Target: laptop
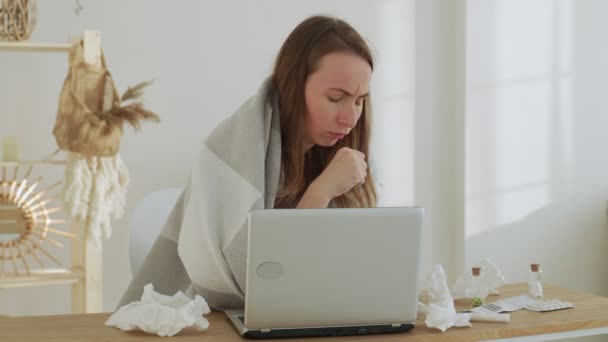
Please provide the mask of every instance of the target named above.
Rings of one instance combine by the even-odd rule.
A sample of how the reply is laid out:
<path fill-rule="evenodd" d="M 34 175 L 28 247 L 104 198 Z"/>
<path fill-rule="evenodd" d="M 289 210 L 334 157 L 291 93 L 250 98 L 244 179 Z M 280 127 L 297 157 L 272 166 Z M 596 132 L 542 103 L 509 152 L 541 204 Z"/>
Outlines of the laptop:
<path fill-rule="evenodd" d="M 244 310 L 225 310 L 226 314 L 240 334 L 247 337 L 262 338 L 355 335 L 406 332 L 413 328 L 417 313 L 418 280 L 423 208 L 393 208 L 315 209 L 268 209 L 251 211 L 248 217 L 248 243 L 245 306 Z"/>

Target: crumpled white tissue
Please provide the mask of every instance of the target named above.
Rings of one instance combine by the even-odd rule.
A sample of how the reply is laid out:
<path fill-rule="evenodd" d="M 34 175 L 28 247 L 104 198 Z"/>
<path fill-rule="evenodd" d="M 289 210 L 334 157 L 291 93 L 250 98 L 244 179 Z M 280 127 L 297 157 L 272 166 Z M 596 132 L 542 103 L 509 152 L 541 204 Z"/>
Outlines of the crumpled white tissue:
<path fill-rule="evenodd" d="M 453 300 L 446 282 L 446 275 L 442 266 L 438 263 L 434 268 L 433 272 L 424 279 L 421 285 L 419 296 L 418 314 L 425 319 L 426 326 L 430 328 L 437 328 L 443 332 L 452 326 L 462 327 L 466 326 L 470 327 L 470 314 L 464 313 L 457 313 L 455 309 Z"/>
<path fill-rule="evenodd" d="M 198 295 L 192 300 L 180 291 L 172 296 L 168 296 L 160 294 L 154 291 L 152 283 L 144 286 L 144 291 L 141 300 L 130 303 L 120 308 L 106 321 L 105 325 L 116 327 L 122 330 L 129 331 L 141 329 L 143 331 L 161 336 L 173 336 L 185 328 L 190 328 L 194 331 L 198 331 L 207 330 L 209 326 L 209 321 L 202 316 L 209 313 L 210 309 L 205 299 Z"/>
<path fill-rule="evenodd" d="M 475 265 L 481 267 L 482 281 L 481 286 L 485 288 L 488 294 L 493 294 L 500 295 L 500 292 L 496 289 L 505 283 L 505 279 L 502 273 L 494 263 L 489 258 L 485 258 L 479 263 Z M 471 286 L 472 281 L 471 267 L 469 267 L 457 279 L 452 289 L 452 295 L 454 299 L 466 298 L 470 298 Z"/>

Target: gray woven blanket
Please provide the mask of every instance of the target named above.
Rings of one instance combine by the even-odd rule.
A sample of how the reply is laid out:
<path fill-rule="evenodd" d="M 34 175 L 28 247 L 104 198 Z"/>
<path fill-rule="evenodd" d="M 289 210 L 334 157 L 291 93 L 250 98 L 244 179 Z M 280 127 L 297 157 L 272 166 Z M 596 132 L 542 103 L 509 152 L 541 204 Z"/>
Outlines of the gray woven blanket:
<path fill-rule="evenodd" d="M 197 294 L 203 296 L 211 306 L 218 309 L 241 308 L 244 304 L 245 277 L 246 271 L 247 217 L 250 210 L 273 207 L 280 176 L 281 140 L 278 108 L 271 83 L 268 79 L 260 88 L 257 94 L 244 103 L 232 116 L 225 120 L 208 136 L 192 168 L 188 184 L 177 202 L 142 266 L 137 272 L 120 302 L 119 307 L 140 299 L 145 285 L 152 282 L 156 291 L 170 296 L 180 290 L 191 296 Z"/>

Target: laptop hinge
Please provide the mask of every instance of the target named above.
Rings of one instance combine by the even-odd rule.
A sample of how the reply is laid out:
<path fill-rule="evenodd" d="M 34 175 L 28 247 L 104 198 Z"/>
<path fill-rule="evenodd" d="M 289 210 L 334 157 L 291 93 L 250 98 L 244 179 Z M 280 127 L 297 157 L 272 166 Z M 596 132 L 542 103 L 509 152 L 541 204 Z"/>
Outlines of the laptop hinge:
<path fill-rule="evenodd" d="M 271 329 L 260 329 L 260 332 L 263 334 L 267 334 L 271 332 Z"/>
<path fill-rule="evenodd" d="M 398 328 L 403 324 L 399 323 L 394 323 L 390 326 L 393 328 Z"/>

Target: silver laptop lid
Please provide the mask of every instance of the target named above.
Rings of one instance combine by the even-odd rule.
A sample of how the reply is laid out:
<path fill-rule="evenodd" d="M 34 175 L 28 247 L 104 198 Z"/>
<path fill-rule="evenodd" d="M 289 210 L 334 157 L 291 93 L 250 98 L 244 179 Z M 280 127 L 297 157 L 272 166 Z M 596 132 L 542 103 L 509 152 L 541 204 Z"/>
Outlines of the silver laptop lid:
<path fill-rule="evenodd" d="M 245 326 L 250 329 L 269 329 L 307 327 L 385 324 L 412 322 L 416 320 L 418 275 L 423 208 L 367 208 L 363 209 L 284 209 L 252 211 L 249 216 L 247 283 L 245 305 Z"/>

